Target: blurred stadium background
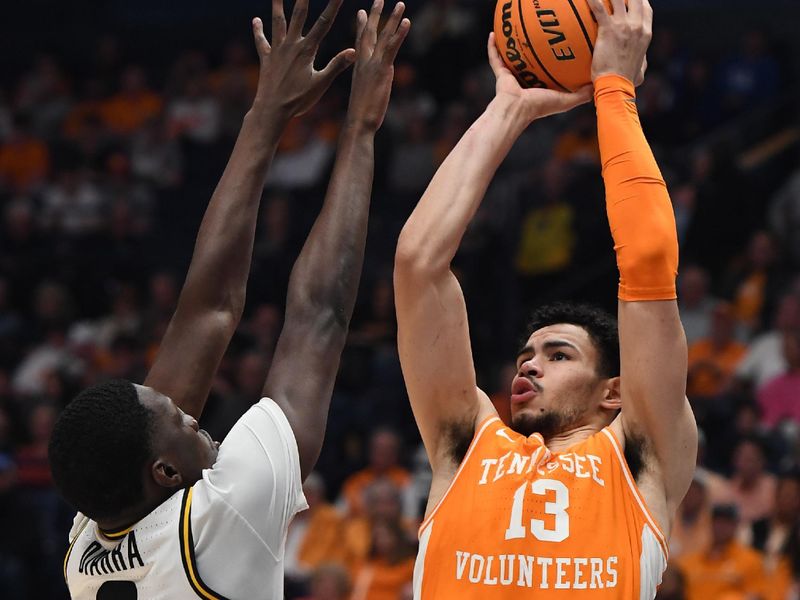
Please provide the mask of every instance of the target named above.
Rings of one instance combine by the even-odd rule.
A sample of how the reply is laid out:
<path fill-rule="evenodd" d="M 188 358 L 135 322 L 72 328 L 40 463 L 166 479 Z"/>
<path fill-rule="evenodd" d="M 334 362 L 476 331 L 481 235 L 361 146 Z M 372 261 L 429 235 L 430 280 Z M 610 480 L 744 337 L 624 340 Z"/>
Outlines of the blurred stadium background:
<path fill-rule="evenodd" d="M 61 567 L 72 512 L 53 490 L 46 458 L 47 439 L 58 412 L 81 387 L 110 376 L 142 381 L 175 304 L 201 217 L 250 101 L 257 74 L 248 21 L 269 11 L 266 0 L 141 2 L 33 1 L 6 5 L 0 31 L 0 599 L 65 599 Z M 642 121 L 670 186 L 682 247 L 680 303 L 691 346 L 689 392 L 704 434 L 697 476 L 676 522 L 671 566 L 658 598 L 799 598 L 800 556 L 800 114 L 800 2 L 782 1 L 653 0 L 657 20 L 648 76 L 638 95 Z M 334 397 L 323 456 L 306 489 L 312 509 L 297 519 L 288 537 L 288 598 L 393 600 L 408 597 L 416 531 L 430 475 L 404 392 L 396 351 L 391 272 L 396 236 L 434 171 L 494 92 L 483 52 L 494 4 L 486 0 L 407 1 L 414 26 L 399 60 L 391 110 L 378 139 L 374 199 L 363 284 Z M 515 352 L 530 307 L 556 299 L 588 300 L 614 310 L 617 273 L 604 210 L 593 112 L 587 108 L 531 126 L 504 163 L 465 239 L 455 265 L 466 293 L 480 383 L 504 409 Z M 321 203 L 349 88 L 344 76 L 314 111 L 288 128 L 265 190 L 245 318 L 219 372 L 202 424 L 218 440 L 257 398 L 281 324 L 285 288 L 292 263 Z M 322 55 L 351 44 L 355 11 L 367 3 L 347 0 Z"/>

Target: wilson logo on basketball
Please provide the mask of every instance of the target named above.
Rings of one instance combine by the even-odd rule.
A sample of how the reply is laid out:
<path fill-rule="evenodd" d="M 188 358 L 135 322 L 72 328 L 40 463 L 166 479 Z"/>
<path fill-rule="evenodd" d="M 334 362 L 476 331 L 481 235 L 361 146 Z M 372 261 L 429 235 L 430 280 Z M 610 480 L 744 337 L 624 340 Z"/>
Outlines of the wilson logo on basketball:
<path fill-rule="evenodd" d="M 516 76 L 523 87 L 543 87 L 563 91 L 574 91 L 591 82 L 591 67 L 593 47 L 597 34 L 597 26 L 586 0 L 500 0 L 496 6 L 495 32 L 498 48 L 508 67 Z"/>

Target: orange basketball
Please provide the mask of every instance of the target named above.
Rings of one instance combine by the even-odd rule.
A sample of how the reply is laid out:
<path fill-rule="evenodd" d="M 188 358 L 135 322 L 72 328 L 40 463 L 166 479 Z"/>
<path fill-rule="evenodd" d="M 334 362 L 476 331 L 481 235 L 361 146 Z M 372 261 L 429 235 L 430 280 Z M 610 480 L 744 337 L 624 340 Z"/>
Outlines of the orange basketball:
<path fill-rule="evenodd" d="M 591 69 L 592 55 L 597 34 L 597 24 L 586 0 L 498 0 L 495 17 L 495 37 L 498 49 L 505 63 L 524 87 L 543 87 L 563 91 L 574 91 L 591 82 Z M 610 12 L 610 0 L 606 0 Z"/>

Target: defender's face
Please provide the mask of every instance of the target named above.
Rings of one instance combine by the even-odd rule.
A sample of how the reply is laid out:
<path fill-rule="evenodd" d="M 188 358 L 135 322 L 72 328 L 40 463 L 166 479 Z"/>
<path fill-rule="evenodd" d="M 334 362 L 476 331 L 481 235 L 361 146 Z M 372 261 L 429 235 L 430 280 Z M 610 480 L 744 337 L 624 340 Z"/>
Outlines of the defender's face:
<path fill-rule="evenodd" d="M 511 408 L 512 422 L 515 429 L 526 435 L 538 431 L 537 424 L 546 430 L 555 427 L 556 431 L 540 431 L 546 438 L 548 433 L 560 433 L 559 429 L 576 425 L 595 407 L 602 398 L 605 380 L 597 374 L 598 352 L 589 335 L 583 328 L 570 324 L 556 324 L 538 330 L 531 335 L 527 343 L 517 356 L 517 372 L 512 382 L 511 397 Z"/>
<path fill-rule="evenodd" d="M 217 458 L 219 443 L 212 440 L 208 433 L 200 428 L 195 418 L 185 413 L 168 397 L 150 388 L 136 385 L 140 400 L 154 415 L 154 427 L 151 438 L 153 447 L 154 460 L 160 460 L 170 465 L 181 477 L 183 487 L 189 486 L 201 479 L 203 470 L 212 467 Z"/>

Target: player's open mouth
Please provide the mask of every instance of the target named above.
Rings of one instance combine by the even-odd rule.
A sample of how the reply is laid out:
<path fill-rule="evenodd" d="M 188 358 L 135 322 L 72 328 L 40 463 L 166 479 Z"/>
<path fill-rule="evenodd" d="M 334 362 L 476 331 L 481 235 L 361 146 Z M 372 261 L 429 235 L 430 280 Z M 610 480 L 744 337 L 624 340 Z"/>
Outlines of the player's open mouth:
<path fill-rule="evenodd" d="M 517 377 L 512 384 L 511 404 L 526 403 L 536 396 L 538 392 L 536 386 L 529 379 L 522 377 Z"/>

